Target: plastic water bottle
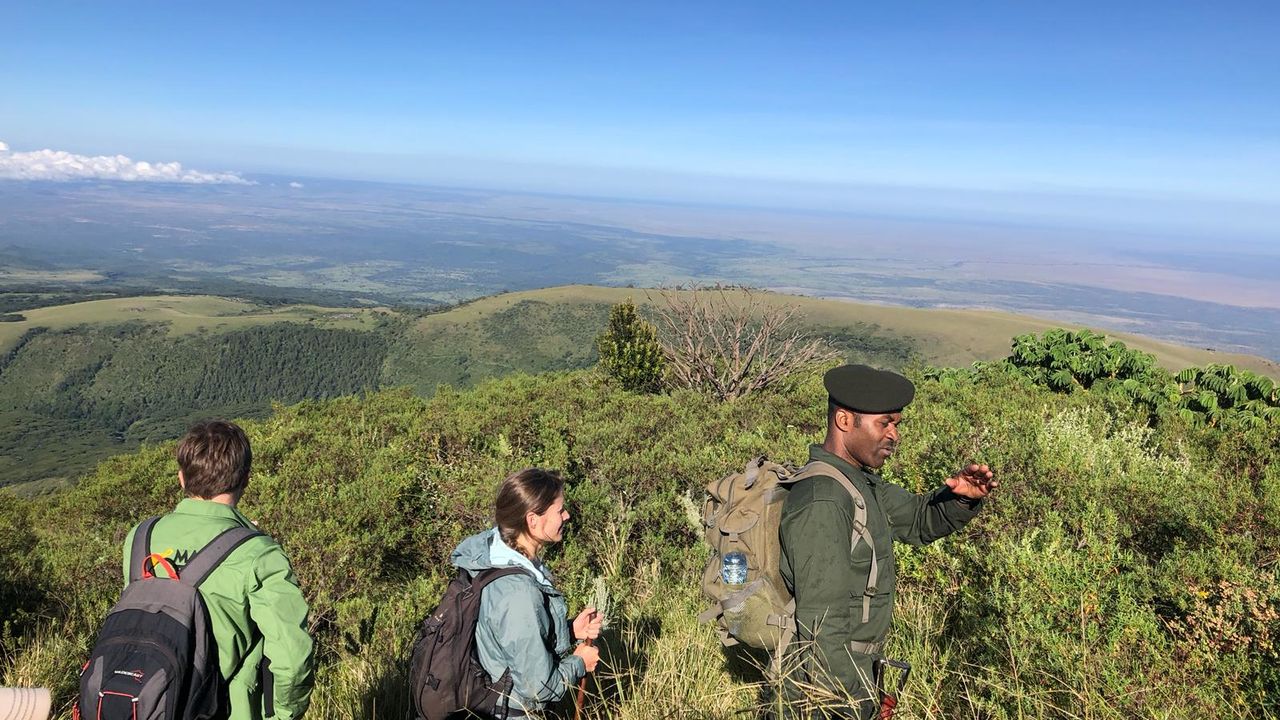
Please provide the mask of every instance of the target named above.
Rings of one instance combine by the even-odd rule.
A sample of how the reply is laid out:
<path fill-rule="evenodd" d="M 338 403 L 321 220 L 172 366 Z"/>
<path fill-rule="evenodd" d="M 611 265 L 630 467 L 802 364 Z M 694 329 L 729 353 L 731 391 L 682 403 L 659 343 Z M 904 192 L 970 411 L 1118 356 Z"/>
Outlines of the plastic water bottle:
<path fill-rule="evenodd" d="M 726 584 L 732 586 L 741 585 L 746 582 L 748 570 L 746 557 L 743 553 L 734 551 L 724 555 L 722 561 L 721 577 Z"/>
<path fill-rule="evenodd" d="M 747 559 L 743 553 L 734 551 L 725 554 L 722 559 L 721 577 L 729 589 L 735 591 L 743 586 L 747 579 L 748 572 Z M 745 605 L 741 601 L 730 607 L 724 607 L 724 617 L 730 634 L 736 637 L 740 633 L 744 617 Z"/>

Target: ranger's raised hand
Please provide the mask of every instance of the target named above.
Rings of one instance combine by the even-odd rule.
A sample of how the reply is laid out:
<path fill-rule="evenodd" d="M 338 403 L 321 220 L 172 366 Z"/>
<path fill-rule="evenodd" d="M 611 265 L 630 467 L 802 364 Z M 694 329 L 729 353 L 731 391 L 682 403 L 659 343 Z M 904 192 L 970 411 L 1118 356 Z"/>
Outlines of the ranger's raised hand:
<path fill-rule="evenodd" d="M 998 485 L 998 481 L 994 479 L 993 473 L 986 464 L 970 464 L 950 478 L 946 479 L 945 483 L 955 494 L 968 499 L 977 500 L 987 497 Z"/>

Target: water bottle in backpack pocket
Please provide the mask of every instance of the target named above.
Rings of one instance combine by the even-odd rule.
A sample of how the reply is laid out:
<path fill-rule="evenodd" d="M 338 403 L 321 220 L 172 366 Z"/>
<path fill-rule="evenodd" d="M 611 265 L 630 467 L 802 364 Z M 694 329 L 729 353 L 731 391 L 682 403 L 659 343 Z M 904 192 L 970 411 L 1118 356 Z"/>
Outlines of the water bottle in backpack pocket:
<path fill-rule="evenodd" d="M 782 639 L 789 597 L 779 572 L 778 522 L 793 471 L 762 457 L 749 462 L 743 472 L 729 475 L 707 486 L 708 498 L 702 515 L 707 538 L 713 552 L 704 572 L 702 587 L 704 594 L 715 604 L 702 616 L 702 620 L 716 620 L 724 643 L 730 645 L 741 642 L 753 647 L 774 650 Z"/>
<path fill-rule="evenodd" d="M 861 539 L 867 542 L 874 558 L 874 545 L 865 529 L 866 505 L 859 491 L 833 466 L 816 460 L 796 470 L 759 456 L 748 463 L 742 472 L 733 473 L 709 484 L 702 517 L 707 541 L 713 551 L 702 577 L 702 592 L 714 604 L 699 617 L 700 621 L 716 621 L 724 645 L 742 644 L 778 653 L 794 634 L 795 601 L 781 576 L 781 545 L 779 532 L 782 510 L 791 486 L 806 478 L 820 475 L 833 477 L 850 493 L 854 506 L 854 529 L 848 551 Z M 873 561 L 868 580 L 873 588 L 878 571 Z"/>

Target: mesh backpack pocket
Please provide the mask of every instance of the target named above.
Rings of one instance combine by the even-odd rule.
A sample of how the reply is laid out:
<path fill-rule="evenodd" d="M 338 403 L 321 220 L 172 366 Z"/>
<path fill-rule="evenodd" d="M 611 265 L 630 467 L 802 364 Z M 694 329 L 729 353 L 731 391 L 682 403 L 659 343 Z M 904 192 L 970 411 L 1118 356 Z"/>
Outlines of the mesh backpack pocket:
<path fill-rule="evenodd" d="M 839 470 L 824 462 L 812 462 L 797 470 L 771 461 L 762 456 L 749 461 L 742 472 L 730 474 L 709 484 L 702 517 L 707 541 L 713 551 L 702 576 L 702 592 L 713 605 L 698 617 L 703 622 L 715 621 L 726 647 L 740 643 L 774 652 L 776 661 L 795 633 L 795 601 L 780 574 L 781 558 L 780 524 L 783 505 L 792 485 L 814 475 L 830 476 L 839 482 L 852 497 L 854 517 L 849 549 L 861 540 L 871 545 L 873 558 L 868 587 L 873 589 L 879 572 L 874 560 L 874 546 L 866 529 L 866 505 L 860 493 Z M 726 578 L 726 558 L 736 552 L 745 563 L 746 572 L 742 583 L 729 583 Z"/>

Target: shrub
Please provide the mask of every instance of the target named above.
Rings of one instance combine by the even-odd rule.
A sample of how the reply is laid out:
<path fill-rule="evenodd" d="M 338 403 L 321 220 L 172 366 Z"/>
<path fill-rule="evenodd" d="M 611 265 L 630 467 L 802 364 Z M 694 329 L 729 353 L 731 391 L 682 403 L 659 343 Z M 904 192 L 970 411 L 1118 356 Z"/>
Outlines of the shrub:
<path fill-rule="evenodd" d="M 707 551 L 686 510 L 706 482 L 761 454 L 798 463 L 824 430 L 825 398 L 818 369 L 809 368 L 729 404 L 689 388 L 654 395 L 623 392 L 591 371 L 509 376 L 461 392 L 444 388 L 428 401 L 399 390 L 277 408 L 270 419 L 244 423 L 255 448 L 254 476 L 241 508 L 284 544 L 312 608 L 320 664 L 312 713 L 324 718 L 404 717 L 406 645 L 452 572 L 447 555 L 460 539 L 489 525 L 497 482 L 513 469 L 533 464 L 562 469 L 567 478 L 571 525 L 546 559 L 575 611 L 599 578 L 612 590 L 616 623 L 603 638 L 604 668 L 589 685 L 587 718 L 730 717 L 759 711 L 763 677 L 739 656 L 720 650 L 711 626 L 697 623 L 697 579 Z M 931 489 L 968 459 L 991 463 L 1002 486 L 962 534 L 923 548 L 896 548 L 901 592 L 889 652 L 915 665 L 902 712 L 923 718 L 1200 717 L 1215 713 L 1255 719 L 1276 715 L 1277 586 L 1274 559 L 1280 550 L 1280 439 L 1265 427 L 1229 431 L 1172 420 L 1152 426 L 1119 395 L 1089 391 L 1056 393 L 991 367 L 977 372 L 918 375 L 918 392 L 885 479 L 914 491 Z M 179 500 L 171 443 L 108 460 L 71 490 L 29 501 L 0 494 L 0 594 L 13 591 L 21 567 L 39 568 L 38 579 L 16 604 L 27 617 L 0 659 L 2 681 L 54 686 L 63 714 L 86 646 L 120 587 L 120 545 L 130 524 Z"/>
<path fill-rule="evenodd" d="M 37 539 L 32 527 L 27 504 L 7 491 L 0 490 L 0 619 L 0 656 L 8 654 L 22 637 L 34 624 L 36 614 L 45 600 L 41 563 L 36 553 Z"/>
<path fill-rule="evenodd" d="M 730 401 L 763 390 L 807 369 L 836 359 L 839 354 L 797 327 L 796 318 L 799 306 L 781 305 L 750 289 L 716 287 L 710 289 L 664 292 L 666 307 L 660 311 L 660 320 L 665 334 L 663 345 L 673 382 L 679 386 L 707 393 L 718 399 Z"/>
<path fill-rule="evenodd" d="M 608 376 L 618 381 L 624 389 L 634 392 L 656 392 L 661 389 L 665 368 L 665 361 L 662 348 L 653 325 L 638 316 L 634 303 L 629 299 L 611 308 L 607 330 L 597 338 L 596 343 L 600 358 L 599 365 Z"/>
<path fill-rule="evenodd" d="M 1179 386 L 1179 415 L 1190 424 L 1224 427 L 1230 429 L 1242 429 L 1267 427 L 1280 428 L 1280 386 L 1269 378 L 1244 370 L 1238 370 L 1231 365 L 1210 365 L 1204 368 L 1188 368 L 1175 376 Z"/>

